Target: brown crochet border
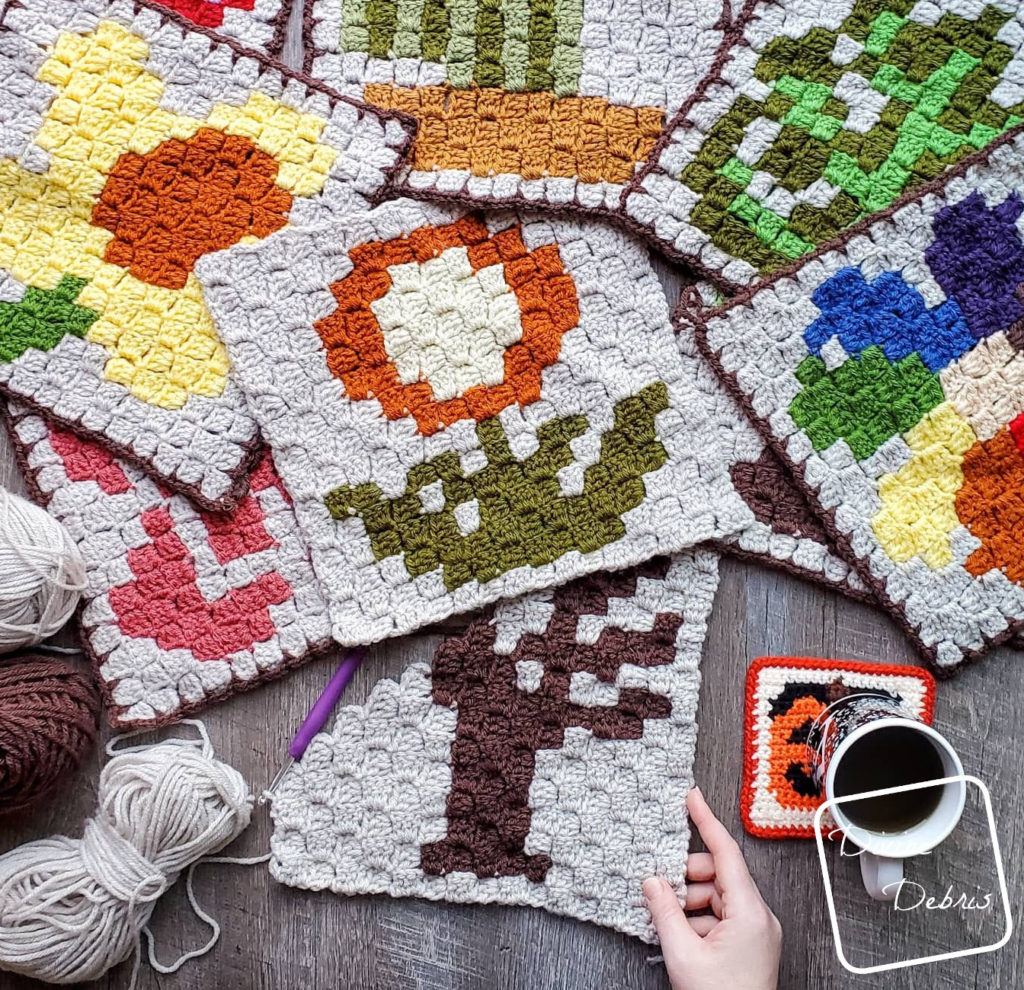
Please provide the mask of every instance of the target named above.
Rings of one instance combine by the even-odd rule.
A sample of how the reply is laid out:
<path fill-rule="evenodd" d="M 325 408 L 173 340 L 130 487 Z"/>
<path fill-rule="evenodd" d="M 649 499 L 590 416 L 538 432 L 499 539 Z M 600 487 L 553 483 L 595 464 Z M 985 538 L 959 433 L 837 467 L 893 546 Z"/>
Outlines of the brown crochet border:
<path fill-rule="evenodd" d="M 972 167 L 985 164 L 995 151 L 1024 134 L 1024 123 L 1015 126 L 986 147 L 966 157 L 931 181 L 911 190 L 885 209 L 848 228 L 837 238 L 745 290 L 725 304 L 693 313 L 677 310 L 673 319 L 678 329 L 681 322 L 692 325 L 698 347 L 719 379 L 741 405 L 749 419 L 765 441 L 781 460 L 819 517 L 840 555 L 855 567 L 877 601 L 891 616 L 939 678 L 950 678 L 965 665 L 985 654 L 989 649 L 1016 637 L 1024 628 L 1024 616 L 1008 623 L 1006 628 L 994 636 L 982 635 L 984 647 L 961 651 L 963 659 L 952 666 L 939 665 L 936 660 L 937 648 L 925 645 L 907 618 L 904 607 L 887 596 L 884 581 L 873 574 L 868 561 L 854 552 L 851 538 L 836 527 L 834 511 L 823 508 L 816 498 L 816 492 L 806 479 L 804 468 L 789 456 L 786 444 L 774 434 L 767 420 L 759 416 L 749 397 L 739 385 L 735 375 L 726 370 L 707 339 L 707 321 L 740 306 L 747 306 L 758 293 L 789 277 L 824 254 L 844 247 L 850 240 L 890 217 L 908 204 L 945 189 L 952 180 L 961 177 Z"/>
<path fill-rule="evenodd" d="M 375 116 L 383 122 L 396 121 L 405 129 L 405 141 L 395 146 L 396 162 L 382 170 L 386 180 L 369 201 L 372 207 L 392 196 L 397 173 L 402 168 L 415 136 L 417 122 L 406 114 L 394 111 L 384 111 L 341 94 L 303 73 L 297 73 L 272 56 L 244 46 L 238 42 L 192 22 L 177 12 L 163 6 L 154 0 L 131 0 L 134 11 L 151 10 L 159 15 L 161 25 L 172 23 L 184 32 L 201 35 L 208 39 L 212 48 L 214 44 L 226 46 L 230 50 L 233 64 L 242 58 L 250 59 L 288 79 L 295 79 L 304 85 L 307 93 L 316 92 L 325 95 L 331 108 L 341 101 L 355 107 L 361 115 Z M 187 497 L 203 509 L 220 512 L 231 511 L 248 489 L 249 477 L 262 441 L 257 434 L 251 442 L 240 445 L 241 457 L 233 468 L 225 472 L 231 483 L 223 495 L 215 499 L 207 498 L 198 487 L 157 471 L 151 462 L 130 450 L 84 427 L 80 422 L 63 419 L 31 399 L 11 392 L 6 386 L 0 384 L 0 393 L 35 410 L 45 418 L 105 446 L 118 456 L 128 461 Z M 0 12 L 0 32 L 14 32 L 5 22 L 9 11 L 25 6 L 18 0 L 6 0 Z M 281 28 L 281 42 L 295 0 L 284 0 L 281 11 L 285 13 Z"/>
<path fill-rule="evenodd" d="M 303 654 L 293 657 L 286 657 L 279 666 L 269 671 L 261 671 L 252 679 L 243 681 L 232 678 L 230 683 L 206 694 L 201 701 L 181 701 L 180 707 L 171 713 L 143 720 L 120 721 L 119 717 L 127 708 L 114 702 L 113 692 L 117 682 L 107 681 L 101 674 L 101 668 L 112 651 L 101 654 L 94 649 L 82 619 L 83 613 L 88 604 L 84 597 L 75 611 L 76 636 L 91 666 L 93 676 L 99 688 L 107 721 L 114 729 L 153 729 L 174 724 L 214 704 L 281 678 L 308 661 L 324 656 L 338 648 L 332 639 L 314 644 Z M 0 400 L 0 418 L 10 440 L 16 463 L 20 470 L 32 501 L 45 509 L 51 499 L 38 484 L 38 470 L 30 466 L 28 459 L 31 448 L 18 437 L 15 427 L 25 416 L 14 416 L 5 400 Z"/>
<path fill-rule="evenodd" d="M 667 257 L 724 286 L 730 285 L 689 258 L 671 250 L 665 243 L 653 237 L 649 229 L 627 215 L 624 208 L 625 198 L 635 187 L 638 177 L 647 173 L 668 140 L 677 123 L 682 120 L 711 83 L 717 79 L 722 67 L 727 63 L 733 38 L 742 27 L 741 21 L 732 19 L 732 0 L 722 0 L 722 13 L 718 23 L 722 27 L 723 37 L 708 72 L 681 108 L 669 118 L 666 110 L 666 123 L 647 161 L 622 189 L 619 206 L 615 208 L 583 206 L 575 202 L 557 203 L 527 197 L 520 193 L 507 197 L 473 196 L 457 191 L 422 190 L 410 188 L 400 181 L 395 190 L 400 195 L 415 199 L 455 203 L 483 208 L 523 208 L 541 212 L 606 220 L 626 229 L 663 253 Z M 311 74 L 315 58 L 328 52 L 315 46 L 312 36 L 314 27 L 321 22 L 314 16 L 314 7 L 319 0 L 303 0 L 302 26 L 303 72 Z M 758 0 L 747 0 L 750 9 Z"/>

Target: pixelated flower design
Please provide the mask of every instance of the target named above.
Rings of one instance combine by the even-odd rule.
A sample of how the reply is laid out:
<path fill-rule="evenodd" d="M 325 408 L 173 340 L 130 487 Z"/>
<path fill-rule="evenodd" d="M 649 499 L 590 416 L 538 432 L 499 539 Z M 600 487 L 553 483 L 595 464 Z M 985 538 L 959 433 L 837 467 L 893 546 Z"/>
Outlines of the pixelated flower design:
<path fill-rule="evenodd" d="M 803 332 L 809 353 L 795 373 L 803 388 L 790 402 L 789 413 L 819 451 L 841 440 L 859 462 L 881 454 L 884 463 L 900 462 L 898 467 L 880 473 L 877 480 L 878 507 L 872 518 L 872 531 L 889 557 L 898 563 L 917 558 L 934 570 L 954 564 L 953 533 L 965 528 L 980 544 L 961 565 L 974 576 L 997 570 L 1024 586 L 1024 558 L 1018 533 L 1024 507 L 1024 246 L 1018 226 L 1024 205 L 1017 193 L 991 205 L 976 191 L 957 202 L 938 211 L 932 221 L 933 240 L 922 252 L 933 287 L 947 298 L 928 306 L 920 287 L 921 273 L 883 271 L 868 280 L 858 268 L 843 268 L 821 285 L 811 297 L 820 314 Z"/>
<path fill-rule="evenodd" d="M 182 407 L 190 395 L 218 396 L 227 382 L 228 361 L 192 270 L 199 257 L 251 237 L 261 238 L 285 225 L 295 197 L 315 195 L 322 187 L 338 151 L 319 142 L 325 121 L 287 108 L 262 92 L 253 92 L 242 106 L 215 104 L 204 120 L 167 110 L 164 81 L 148 70 L 149 47 L 143 39 L 116 23 L 101 22 L 92 33 L 60 35 L 36 76 L 55 93 L 25 161 L 0 160 L 0 266 L 24 287 L 23 297 L 0 308 L 0 358 L 11 362 L 31 347 L 50 351 L 68 332 L 100 345 L 108 352 L 103 374 L 149 404 L 171 409 Z"/>
<path fill-rule="evenodd" d="M 314 324 L 327 349 L 327 365 L 353 400 L 377 399 L 387 419 L 414 418 L 419 432 L 428 435 L 461 419 L 486 420 L 512 404 L 524 406 L 541 398 L 541 371 L 558 359 L 562 336 L 580 320 L 576 288 L 553 243 L 527 251 L 519 226 L 491 234 L 479 218 L 467 217 L 453 224 L 420 228 L 407 236 L 360 245 L 349 252 L 354 271 L 330 286 L 338 308 Z"/>

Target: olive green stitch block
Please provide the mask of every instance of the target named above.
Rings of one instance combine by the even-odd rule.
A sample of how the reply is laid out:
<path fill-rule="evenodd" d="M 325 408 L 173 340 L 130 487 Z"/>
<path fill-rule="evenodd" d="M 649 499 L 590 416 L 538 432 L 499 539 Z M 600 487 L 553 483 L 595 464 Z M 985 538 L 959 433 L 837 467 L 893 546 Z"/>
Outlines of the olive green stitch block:
<path fill-rule="evenodd" d="M 932 25 L 913 20 L 915 4 L 904 0 L 859 0 L 836 31 L 813 26 L 800 38 L 782 36 L 771 39 L 758 54 L 753 76 L 769 88 L 764 98 L 741 94 L 707 131 L 693 161 L 683 168 L 679 181 L 703 196 L 687 218 L 726 254 L 746 261 L 763 273 L 774 271 L 838 235 L 845 227 L 892 204 L 908 190 L 931 179 L 968 154 L 986 146 L 1024 117 L 1024 104 L 1002 107 L 991 98 L 1015 52 L 999 33 L 1012 15 L 988 5 L 972 19 L 946 12 Z M 754 174 L 774 177 L 775 186 L 795 195 L 823 179 L 837 190 L 828 204 L 800 203 L 791 216 L 779 216 L 747 191 Z M 735 157 L 746 133 L 760 118 L 783 125 L 770 146 L 754 161 Z M 863 86 L 883 98 L 876 104 L 845 103 L 836 93 L 851 94 L 850 77 L 861 77 Z M 863 46 L 846 55 L 835 55 L 841 36 Z M 728 193 L 708 176 L 709 171 L 730 185 Z"/>
<path fill-rule="evenodd" d="M 488 464 L 466 478 L 458 454 L 447 452 L 409 470 L 404 494 L 388 499 L 376 483 L 336 487 L 323 499 L 333 518 L 340 520 L 356 515 L 362 519 L 376 560 L 401 554 L 412 578 L 441 568 L 449 592 L 473 580 L 484 583 L 520 566 L 540 567 L 572 551 L 591 553 L 627 535 L 622 515 L 641 504 L 645 496 L 644 475 L 663 466 L 669 457 L 656 432 L 655 416 L 669 407 L 667 386 L 657 382 L 614 405 L 614 425 L 601 438 L 600 460 L 584 469 L 583 491 L 577 495 L 563 495 L 557 473 L 575 461 L 570 442 L 588 431 L 587 419 L 577 415 L 543 424 L 537 430 L 538 450 L 521 461 L 514 456 L 498 416 L 478 423 L 477 438 Z M 457 506 L 476 501 L 480 526 L 466 535 L 461 531 L 455 514 Z M 425 511 L 420 492 L 440 481 L 445 503 L 439 511 Z"/>

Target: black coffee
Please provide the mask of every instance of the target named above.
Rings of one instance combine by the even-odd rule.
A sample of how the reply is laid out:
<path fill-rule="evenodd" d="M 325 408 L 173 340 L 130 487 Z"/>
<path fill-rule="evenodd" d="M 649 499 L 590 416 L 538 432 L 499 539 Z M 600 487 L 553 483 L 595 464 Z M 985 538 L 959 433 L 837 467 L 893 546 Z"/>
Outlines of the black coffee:
<path fill-rule="evenodd" d="M 836 797 L 939 779 L 945 776 L 941 757 L 929 738 L 914 729 L 901 726 L 890 726 L 870 732 L 856 741 L 842 757 L 835 776 L 834 793 Z M 840 807 L 844 815 L 854 824 L 871 831 L 888 834 L 903 832 L 923 821 L 935 811 L 942 794 L 942 785 L 907 792 L 843 803 Z"/>

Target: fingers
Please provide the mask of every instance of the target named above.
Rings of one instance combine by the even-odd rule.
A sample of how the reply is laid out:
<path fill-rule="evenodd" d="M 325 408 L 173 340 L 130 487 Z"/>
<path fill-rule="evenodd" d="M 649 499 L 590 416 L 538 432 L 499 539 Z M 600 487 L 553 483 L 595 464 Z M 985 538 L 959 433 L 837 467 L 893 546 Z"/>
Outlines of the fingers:
<path fill-rule="evenodd" d="M 718 918 L 722 918 L 722 904 L 720 894 L 713 883 L 700 883 L 696 884 L 687 884 L 684 905 L 685 911 L 693 911 L 710 907 Z"/>
<path fill-rule="evenodd" d="M 714 881 L 715 875 L 714 860 L 710 853 L 704 852 L 692 853 L 688 856 L 686 870 L 688 880 L 692 882 L 701 882 Z"/>
<path fill-rule="evenodd" d="M 687 799 L 687 808 L 691 818 L 713 858 L 716 878 L 724 893 L 728 895 L 743 896 L 748 892 L 758 896 L 757 889 L 750 875 L 738 844 L 723 824 L 715 817 L 698 788 L 694 787 L 689 793 Z"/>
<path fill-rule="evenodd" d="M 712 915 L 702 915 L 686 919 L 695 934 L 702 938 L 709 934 L 721 923 L 719 918 Z"/>
<path fill-rule="evenodd" d="M 643 891 L 667 959 L 677 952 L 684 952 L 695 940 L 695 934 L 688 922 L 674 890 L 662 877 L 650 877 L 643 881 Z"/>

